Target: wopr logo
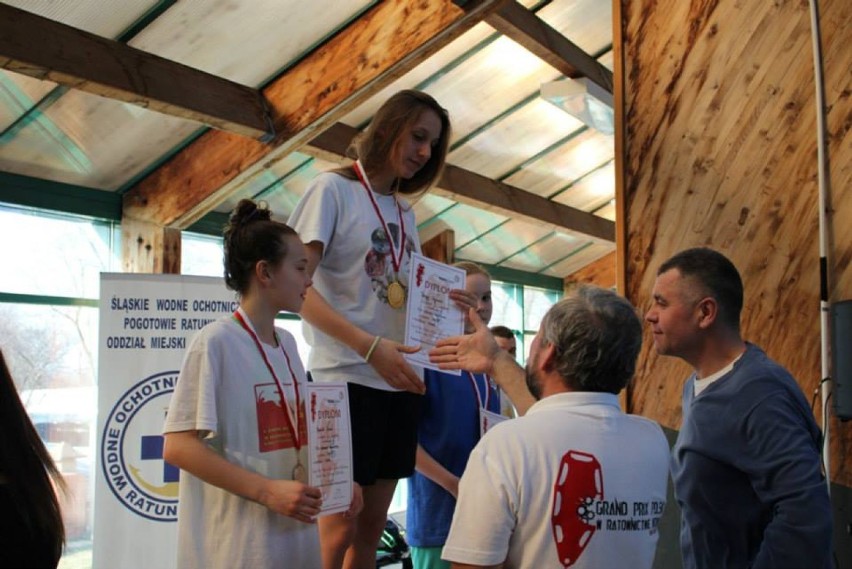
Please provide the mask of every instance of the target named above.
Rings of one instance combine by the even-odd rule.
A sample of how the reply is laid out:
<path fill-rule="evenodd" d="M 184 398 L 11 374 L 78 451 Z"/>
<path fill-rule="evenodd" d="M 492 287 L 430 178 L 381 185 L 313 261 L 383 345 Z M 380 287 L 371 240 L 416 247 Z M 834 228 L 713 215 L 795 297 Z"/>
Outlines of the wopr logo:
<path fill-rule="evenodd" d="M 161 432 L 168 404 L 168 397 L 174 390 L 178 376 L 177 370 L 153 375 L 139 382 L 126 391 L 113 406 L 105 423 L 101 441 L 100 460 L 104 476 L 111 491 L 126 508 L 141 516 L 155 521 L 174 522 L 177 518 L 179 469 L 163 461 L 163 437 Z"/>

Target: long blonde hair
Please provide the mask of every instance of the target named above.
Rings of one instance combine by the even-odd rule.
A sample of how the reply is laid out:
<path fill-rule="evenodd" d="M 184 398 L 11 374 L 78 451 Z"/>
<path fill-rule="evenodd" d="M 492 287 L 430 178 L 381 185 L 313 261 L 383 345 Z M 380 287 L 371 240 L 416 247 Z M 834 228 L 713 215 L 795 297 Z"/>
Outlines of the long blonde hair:
<path fill-rule="evenodd" d="M 374 172 L 382 169 L 398 150 L 400 138 L 420 117 L 424 110 L 433 110 L 440 119 L 442 127 L 438 141 L 428 161 L 411 179 L 398 179 L 398 193 L 415 197 L 429 190 L 439 179 L 444 169 L 451 133 L 451 127 L 448 112 L 432 97 L 424 92 L 413 90 L 403 90 L 390 97 L 378 110 L 367 128 L 352 139 L 346 155 L 354 160 L 360 160 L 367 172 Z M 350 179 L 356 179 L 352 169 L 347 167 L 333 170 Z"/>

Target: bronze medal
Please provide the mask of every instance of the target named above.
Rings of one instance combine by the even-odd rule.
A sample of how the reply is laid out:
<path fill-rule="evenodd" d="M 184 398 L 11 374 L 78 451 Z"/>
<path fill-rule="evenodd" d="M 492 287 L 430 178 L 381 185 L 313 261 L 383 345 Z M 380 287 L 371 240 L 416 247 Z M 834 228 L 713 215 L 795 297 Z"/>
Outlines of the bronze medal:
<path fill-rule="evenodd" d="M 254 329 L 250 326 L 248 318 L 240 307 L 233 314 L 234 319 L 243 327 L 253 340 L 277 388 L 285 418 L 287 428 L 293 440 L 297 461 L 291 473 L 294 480 L 306 483 L 308 479 L 306 470 L 300 461 L 299 454 L 304 441 L 300 440 L 299 417 L 299 411 L 302 407 L 299 390 L 299 382 L 293 370 L 289 356 L 276 332 L 274 336 L 277 344 L 285 358 L 292 382 L 295 396 L 295 413 L 291 407 L 286 397 L 283 387 L 260 342 Z"/>
<path fill-rule="evenodd" d="M 388 304 L 395 309 L 399 309 L 403 307 L 405 303 L 406 295 L 404 287 L 397 281 L 389 283 L 387 290 Z"/>
<path fill-rule="evenodd" d="M 308 479 L 306 470 L 303 465 L 299 462 L 297 462 L 292 471 L 292 477 L 294 481 L 298 481 L 306 484 L 308 483 Z"/>

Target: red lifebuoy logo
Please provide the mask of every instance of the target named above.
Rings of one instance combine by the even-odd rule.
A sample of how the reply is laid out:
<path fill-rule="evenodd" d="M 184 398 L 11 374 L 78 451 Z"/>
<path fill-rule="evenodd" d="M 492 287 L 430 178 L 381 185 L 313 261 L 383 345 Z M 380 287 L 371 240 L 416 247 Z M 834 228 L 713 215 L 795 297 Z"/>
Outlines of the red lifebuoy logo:
<path fill-rule="evenodd" d="M 594 521 L 595 513 L 593 506 L 604 498 L 603 478 L 599 462 L 593 455 L 579 451 L 571 450 L 562 456 L 554 488 L 551 525 L 559 559 L 564 568 L 570 567 L 578 560 L 598 528 Z"/>

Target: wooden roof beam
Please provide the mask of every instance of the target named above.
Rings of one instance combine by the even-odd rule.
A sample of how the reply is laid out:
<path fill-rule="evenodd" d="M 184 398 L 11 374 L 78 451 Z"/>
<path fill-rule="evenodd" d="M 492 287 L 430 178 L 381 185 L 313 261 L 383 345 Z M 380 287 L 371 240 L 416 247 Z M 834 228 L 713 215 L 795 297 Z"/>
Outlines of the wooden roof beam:
<path fill-rule="evenodd" d="M 486 18 L 487 23 L 504 35 L 510 38 L 552 66 L 568 78 L 586 77 L 610 93 L 613 93 L 613 76 L 612 72 L 525 7 L 513 0 L 504 3 L 501 8 Z"/>
<path fill-rule="evenodd" d="M 269 145 L 221 131 L 208 131 L 125 194 L 122 213 L 128 217 L 184 229 L 215 208 L 267 164 L 295 151 L 375 94 L 479 22 L 500 5 L 503 0 L 386 0 L 377 4 L 268 85 L 262 92 L 272 108 L 276 138 Z"/>
<path fill-rule="evenodd" d="M 564 231 L 580 233 L 599 240 L 610 242 L 615 242 L 615 224 L 611 221 L 515 187 L 483 176 L 462 168 L 448 164 L 438 184 L 438 193 L 455 200 L 515 218 L 520 217 L 539 225 L 543 223 Z M 326 160 L 340 162 L 350 141 L 359 130 L 342 123 L 338 123 L 311 141 L 305 152 Z"/>
<path fill-rule="evenodd" d="M 262 96 L 259 91 L 172 61 L 8 5 L 0 3 L 0 67 L 39 79 L 52 81 L 67 87 L 118 100 L 175 116 L 196 121 L 245 136 L 258 138 L 271 133 L 271 120 Z"/>

